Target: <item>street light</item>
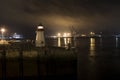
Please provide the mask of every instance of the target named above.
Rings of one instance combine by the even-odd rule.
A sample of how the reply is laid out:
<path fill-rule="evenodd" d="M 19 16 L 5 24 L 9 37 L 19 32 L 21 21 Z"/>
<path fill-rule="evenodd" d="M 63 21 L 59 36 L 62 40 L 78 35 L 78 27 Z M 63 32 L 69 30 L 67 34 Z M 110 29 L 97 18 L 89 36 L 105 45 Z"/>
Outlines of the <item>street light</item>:
<path fill-rule="evenodd" d="M 1 34 L 2 32 L 1 37 L 1 39 L 4 40 L 4 35 L 5 29 L 3 28 L 1 28 Z"/>

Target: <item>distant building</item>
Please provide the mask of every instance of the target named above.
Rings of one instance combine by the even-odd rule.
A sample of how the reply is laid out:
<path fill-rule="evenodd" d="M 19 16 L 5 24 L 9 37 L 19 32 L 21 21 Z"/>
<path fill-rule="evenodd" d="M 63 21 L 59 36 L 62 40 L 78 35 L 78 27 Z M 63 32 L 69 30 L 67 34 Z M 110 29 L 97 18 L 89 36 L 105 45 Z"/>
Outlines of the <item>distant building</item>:
<path fill-rule="evenodd" d="M 14 33 L 12 37 L 15 39 L 19 39 L 23 38 L 23 36 L 19 34 L 15 33 Z"/>
<path fill-rule="evenodd" d="M 15 33 L 9 36 L 8 37 L 7 39 L 23 39 L 23 36 L 19 34 Z"/>

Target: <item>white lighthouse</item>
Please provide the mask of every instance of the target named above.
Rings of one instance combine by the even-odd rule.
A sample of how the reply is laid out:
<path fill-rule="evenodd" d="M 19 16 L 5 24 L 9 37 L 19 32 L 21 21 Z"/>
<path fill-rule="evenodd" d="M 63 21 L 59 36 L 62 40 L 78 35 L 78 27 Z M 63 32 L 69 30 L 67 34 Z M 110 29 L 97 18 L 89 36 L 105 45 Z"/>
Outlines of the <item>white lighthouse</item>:
<path fill-rule="evenodd" d="M 37 26 L 36 35 L 36 43 L 35 41 L 36 47 L 45 47 L 45 40 L 44 29 L 43 24 L 42 26 L 41 24 Z"/>

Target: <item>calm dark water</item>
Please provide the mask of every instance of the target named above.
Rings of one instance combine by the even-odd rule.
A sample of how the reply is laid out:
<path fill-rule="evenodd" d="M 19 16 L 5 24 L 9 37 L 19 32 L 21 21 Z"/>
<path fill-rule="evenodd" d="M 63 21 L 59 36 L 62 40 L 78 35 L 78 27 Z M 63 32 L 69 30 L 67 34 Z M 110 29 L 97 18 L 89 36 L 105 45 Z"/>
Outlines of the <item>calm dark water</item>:
<path fill-rule="evenodd" d="M 51 45 L 61 47 L 67 47 L 67 43 L 72 43 L 71 46 L 72 46 L 76 47 L 77 57 L 77 79 L 80 80 L 101 80 L 108 79 L 106 80 L 110 79 L 115 80 L 119 80 L 120 78 L 120 38 L 110 37 L 106 37 L 104 38 L 80 38 L 75 40 L 74 45 L 73 43 L 71 39 L 67 40 L 69 39 L 53 39 L 55 40 L 48 43 Z"/>

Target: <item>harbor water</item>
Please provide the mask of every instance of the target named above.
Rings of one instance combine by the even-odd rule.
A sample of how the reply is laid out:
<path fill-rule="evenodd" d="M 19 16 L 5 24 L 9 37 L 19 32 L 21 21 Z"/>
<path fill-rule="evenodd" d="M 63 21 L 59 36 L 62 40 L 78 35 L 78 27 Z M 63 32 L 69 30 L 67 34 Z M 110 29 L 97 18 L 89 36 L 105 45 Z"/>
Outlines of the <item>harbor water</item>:
<path fill-rule="evenodd" d="M 22 79 L 29 80 L 40 80 L 38 79 L 45 80 L 59 80 L 63 79 L 70 80 L 102 80 L 106 79 L 118 80 L 120 79 L 120 38 L 112 37 L 99 37 L 93 38 L 87 37 L 89 38 L 74 38 L 76 39 L 68 38 L 52 38 L 46 39 L 47 49 L 49 49 L 45 52 L 44 53 L 44 49 L 38 50 L 40 51 L 36 51 L 35 47 L 30 47 L 29 44 L 22 44 L 22 46 L 23 50 L 18 50 L 14 48 L 11 48 L 15 46 L 9 46 L 8 49 L 6 48 L 4 53 L 7 53 L 5 54 L 0 54 L 0 79 L 2 79 L 5 77 L 9 80 L 17 80 L 22 77 Z M 39 57 L 38 55 L 39 52 Z M 20 55 L 21 53 L 21 57 Z"/>
<path fill-rule="evenodd" d="M 78 38 L 75 40 L 73 46 L 71 43 L 71 45 L 76 48 L 75 49 L 77 54 L 77 65 L 76 63 L 77 67 L 76 66 L 77 73 L 77 79 L 80 80 L 100 80 L 107 79 L 107 80 L 109 79 L 116 80 L 120 79 L 120 38 L 112 37 L 105 37 L 103 38 Z M 56 39 L 54 39 L 53 43 L 50 42 L 50 40 L 49 40 L 49 44 L 55 44 L 53 45 L 55 46 L 62 47 L 66 47 L 67 42 L 70 43 L 68 42 L 72 43 L 72 40 L 70 39 L 66 39 L 68 38 L 64 39 L 64 38 L 60 40 L 60 38 Z"/>

